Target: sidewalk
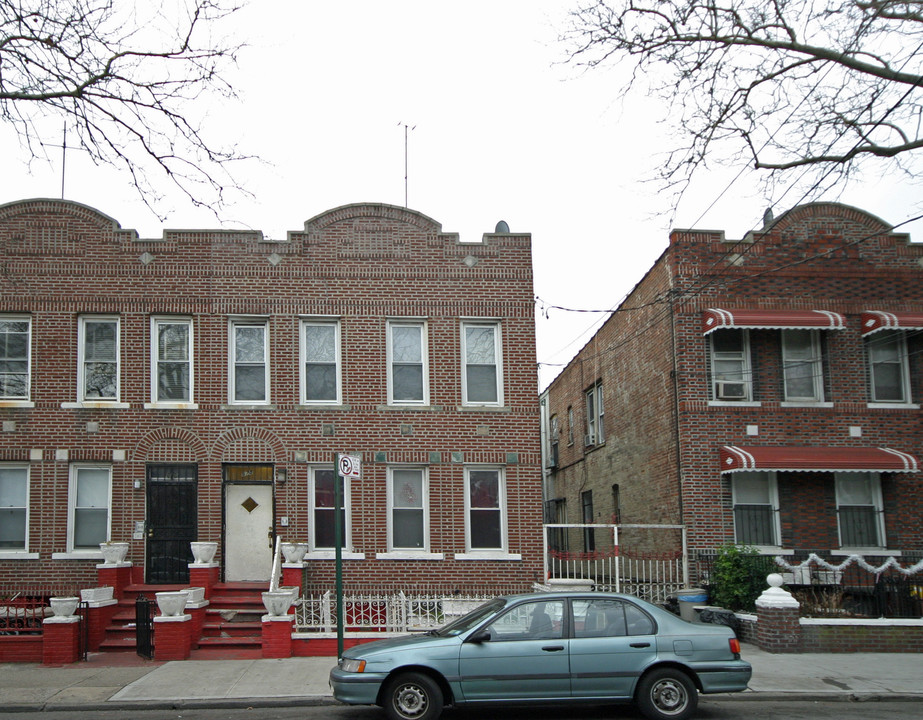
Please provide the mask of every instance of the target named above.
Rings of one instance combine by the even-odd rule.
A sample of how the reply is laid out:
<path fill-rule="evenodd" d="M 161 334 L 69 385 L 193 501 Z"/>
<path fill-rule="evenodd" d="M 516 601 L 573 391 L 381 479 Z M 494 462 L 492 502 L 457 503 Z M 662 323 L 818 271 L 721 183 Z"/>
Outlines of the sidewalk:
<path fill-rule="evenodd" d="M 306 658 L 242 660 L 193 660 L 157 663 L 126 654 L 118 656 L 96 653 L 87 662 L 61 667 L 14 663 L 0 665 L 0 713 L 18 711 L 117 709 L 159 709 L 205 707 L 263 707 L 334 703 L 326 680 L 334 658 Z M 731 695 L 706 696 L 702 698 L 835 700 L 839 699 L 923 699 L 919 655 L 882 653 L 773 655 L 744 644 L 742 656 L 754 665 L 754 673 L 748 692 Z"/>

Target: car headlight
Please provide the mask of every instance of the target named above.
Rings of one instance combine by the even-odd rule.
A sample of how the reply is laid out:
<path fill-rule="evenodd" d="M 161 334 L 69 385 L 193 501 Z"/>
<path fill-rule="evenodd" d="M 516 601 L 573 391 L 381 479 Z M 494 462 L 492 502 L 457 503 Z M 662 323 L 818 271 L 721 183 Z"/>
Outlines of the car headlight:
<path fill-rule="evenodd" d="M 366 664 L 366 660 L 343 658 L 339 662 L 339 668 L 345 672 L 360 673 L 364 672 Z"/>

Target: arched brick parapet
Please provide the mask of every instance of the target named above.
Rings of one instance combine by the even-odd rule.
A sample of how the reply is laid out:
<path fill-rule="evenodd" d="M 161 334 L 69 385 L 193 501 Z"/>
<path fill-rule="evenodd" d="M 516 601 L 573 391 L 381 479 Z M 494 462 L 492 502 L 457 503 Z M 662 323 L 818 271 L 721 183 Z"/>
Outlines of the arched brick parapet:
<path fill-rule="evenodd" d="M 863 210 L 845 204 L 828 202 L 817 202 L 797 206 L 784 213 L 771 224 L 767 230 L 774 232 L 784 231 L 788 226 L 806 221 L 812 221 L 825 218 L 835 218 L 839 221 L 850 221 L 860 226 L 869 234 L 881 234 L 889 232 L 892 226 L 876 216 Z"/>
<path fill-rule="evenodd" d="M 185 429 L 169 426 L 165 426 L 151 431 L 144 436 L 136 446 L 132 454 L 132 460 L 143 462 L 190 462 L 203 461 L 208 458 L 207 448 L 196 434 Z"/>
<path fill-rule="evenodd" d="M 212 455 L 216 461 L 241 463 L 254 462 L 284 462 L 286 458 L 285 446 L 279 437 L 270 431 L 263 428 L 234 428 L 223 433 L 216 441 Z"/>
<path fill-rule="evenodd" d="M 361 203 L 341 206 L 317 215 L 305 222 L 305 232 L 309 233 L 322 231 L 332 225 L 345 221 L 371 218 L 385 220 L 414 226 L 426 233 L 440 233 L 442 227 L 440 223 L 419 212 L 403 207 L 385 204 Z"/>

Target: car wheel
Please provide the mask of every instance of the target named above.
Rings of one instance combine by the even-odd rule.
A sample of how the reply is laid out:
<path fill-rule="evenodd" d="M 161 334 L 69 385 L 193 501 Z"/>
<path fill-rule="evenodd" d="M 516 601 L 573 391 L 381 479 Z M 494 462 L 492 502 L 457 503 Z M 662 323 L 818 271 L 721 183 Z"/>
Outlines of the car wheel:
<path fill-rule="evenodd" d="M 384 709 L 387 716 L 390 720 L 434 720 L 440 716 L 443 706 L 443 699 L 442 692 L 437 683 L 427 675 L 419 673 L 406 673 L 396 677 L 388 684 L 385 695 Z"/>
<path fill-rule="evenodd" d="M 682 671 L 669 668 L 664 668 L 651 672 L 642 678 L 637 689 L 636 702 L 642 713 L 650 720 L 685 720 L 693 715 L 697 707 L 698 698 L 695 686 L 689 677 Z"/>

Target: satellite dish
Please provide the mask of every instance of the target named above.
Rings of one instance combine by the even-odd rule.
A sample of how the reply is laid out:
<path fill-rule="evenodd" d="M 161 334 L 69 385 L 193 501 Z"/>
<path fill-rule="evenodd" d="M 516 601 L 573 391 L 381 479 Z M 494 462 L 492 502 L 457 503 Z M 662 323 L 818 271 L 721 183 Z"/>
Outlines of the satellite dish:
<path fill-rule="evenodd" d="M 510 229 L 506 221 L 501 220 L 496 224 L 495 231 L 496 234 L 510 234 Z"/>

